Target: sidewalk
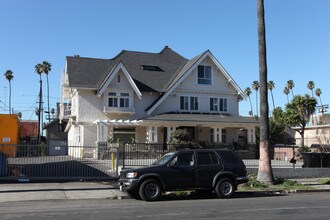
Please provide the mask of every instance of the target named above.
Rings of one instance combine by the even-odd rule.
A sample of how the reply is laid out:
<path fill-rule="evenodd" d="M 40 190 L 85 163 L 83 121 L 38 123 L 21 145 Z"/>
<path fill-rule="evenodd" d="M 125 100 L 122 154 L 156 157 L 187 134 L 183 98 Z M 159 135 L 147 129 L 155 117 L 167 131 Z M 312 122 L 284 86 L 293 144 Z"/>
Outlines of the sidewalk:
<path fill-rule="evenodd" d="M 115 188 L 115 183 L 101 182 L 66 182 L 64 183 L 20 183 L 0 184 L 0 202 L 21 201 L 44 200 L 54 200 L 77 199 L 120 199 L 129 198 L 128 193 L 122 192 Z"/>
<path fill-rule="evenodd" d="M 45 200 L 60 200 L 83 199 L 126 199 L 131 197 L 125 192 L 121 192 L 115 186 L 115 182 L 66 182 L 62 183 L 20 183 L 0 184 L 0 202 L 22 201 Z M 314 189 L 313 190 L 303 191 L 296 191 L 299 192 L 307 192 L 309 191 L 314 192 L 320 191 L 318 192 L 330 191 L 330 184 L 321 184 L 317 181 L 323 178 L 309 178 L 307 179 L 292 179 L 299 183 L 310 186 Z"/>

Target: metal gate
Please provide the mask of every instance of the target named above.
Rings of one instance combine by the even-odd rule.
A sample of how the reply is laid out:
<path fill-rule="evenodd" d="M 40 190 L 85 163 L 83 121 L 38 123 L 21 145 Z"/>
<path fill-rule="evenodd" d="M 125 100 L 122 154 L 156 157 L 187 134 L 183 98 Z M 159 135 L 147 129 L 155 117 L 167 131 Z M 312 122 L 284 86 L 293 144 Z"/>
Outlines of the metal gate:
<path fill-rule="evenodd" d="M 94 180 L 112 180 L 118 178 L 118 148 L 114 146 L 78 146 L 56 145 L 42 145 L 0 145 L 0 182 L 11 181 L 27 182 L 28 181 L 71 181 Z"/>

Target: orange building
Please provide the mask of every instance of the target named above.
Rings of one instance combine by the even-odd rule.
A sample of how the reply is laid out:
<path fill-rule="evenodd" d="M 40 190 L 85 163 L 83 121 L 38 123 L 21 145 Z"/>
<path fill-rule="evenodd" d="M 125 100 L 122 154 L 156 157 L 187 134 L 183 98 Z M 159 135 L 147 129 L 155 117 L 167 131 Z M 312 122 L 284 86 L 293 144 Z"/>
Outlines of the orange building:
<path fill-rule="evenodd" d="M 16 146 L 14 145 L 18 144 L 19 140 L 19 125 L 20 127 L 19 121 L 20 121 L 17 115 L 15 114 L 0 114 L 0 150 L 11 157 L 15 157 L 16 151 L 15 153 Z"/>

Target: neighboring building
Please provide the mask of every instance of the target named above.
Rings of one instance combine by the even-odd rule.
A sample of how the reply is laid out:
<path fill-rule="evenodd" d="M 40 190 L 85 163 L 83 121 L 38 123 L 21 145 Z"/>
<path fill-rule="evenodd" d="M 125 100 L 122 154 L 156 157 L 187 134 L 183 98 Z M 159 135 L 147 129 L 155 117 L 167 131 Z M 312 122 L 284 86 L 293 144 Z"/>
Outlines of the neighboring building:
<path fill-rule="evenodd" d="M 14 145 L 18 144 L 19 138 L 19 117 L 15 114 L 0 114 L 0 151 L 3 152 L 11 157 L 15 157 L 16 155 L 16 146 Z"/>
<path fill-rule="evenodd" d="M 172 130 L 184 128 L 190 130 L 191 140 L 197 143 L 222 143 L 231 145 L 238 140 L 239 129 L 247 129 L 247 143 L 255 143 L 255 127 L 259 124 L 254 117 L 239 117 L 239 101 L 246 98 L 244 93 L 212 53 L 208 50 L 189 60 L 185 58 L 166 46 L 160 53 L 137 52 L 124 50 L 112 59 L 100 59 L 77 57 L 67 57 L 65 69 L 62 79 L 62 90 L 60 120 L 69 120 L 65 129 L 68 133 L 68 145 L 84 146 L 112 140 L 123 142 L 154 143 L 165 143 L 170 139 Z"/>
<path fill-rule="evenodd" d="M 63 132 L 67 124 L 65 120 L 60 123 L 59 119 L 55 119 L 45 125 L 44 128 L 46 131 L 46 140 L 48 147 L 49 150 L 48 155 L 52 156 L 57 155 L 67 155 L 67 136 L 68 136 L 67 132 Z"/>
<path fill-rule="evenodd" d="M 304 134 L 304 145 L 310 147 L 313 145 L 330 145 L 330 114 L 324 114 L 323 118 L 324 116 L 323 124 L 320 124 L 320 122 L 322 117 L 322 114 L 314 115 L 311 118 L 310 123 L 306 126 Z M 301 137 L 298 131 L 295 133 L 296 143 L 299 147 L 301 142 Z M 299 128 L 295 127 L 297 128 L 293 128 L 294 130 L 298 130 Z"/>
<path fill-rule="evenodd" d="M 23 144 L 37 144 L 38 132 L 38 122 L 33 120 L 22 120 L 20 123 L 20 142 Z"/>

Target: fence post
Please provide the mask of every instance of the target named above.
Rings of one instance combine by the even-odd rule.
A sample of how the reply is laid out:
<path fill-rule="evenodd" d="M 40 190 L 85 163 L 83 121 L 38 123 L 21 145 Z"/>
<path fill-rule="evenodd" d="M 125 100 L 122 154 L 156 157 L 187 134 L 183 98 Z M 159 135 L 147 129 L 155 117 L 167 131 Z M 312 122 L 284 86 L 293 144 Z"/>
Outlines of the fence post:
<path fill-rule="evenodd" d="M 123 151 L 122 149 L 123 155 L 122 154 L 123 159 L 123 164 L 122 168 L 125 168 L 125 157 L 126 159 L 125 150 L 125 145 L 127 145 L 123 143 L 122 146 Z"/>

